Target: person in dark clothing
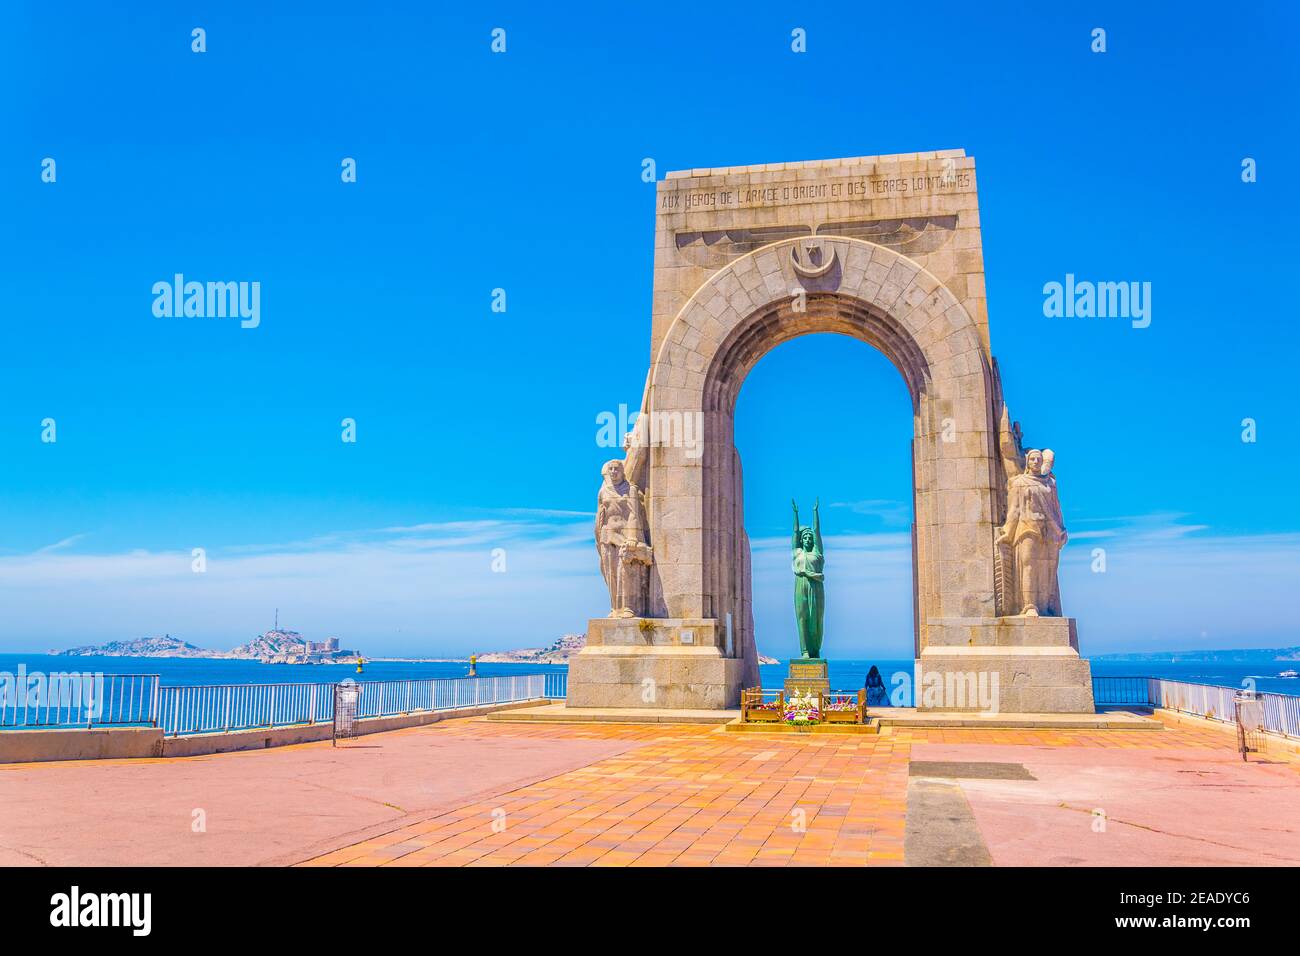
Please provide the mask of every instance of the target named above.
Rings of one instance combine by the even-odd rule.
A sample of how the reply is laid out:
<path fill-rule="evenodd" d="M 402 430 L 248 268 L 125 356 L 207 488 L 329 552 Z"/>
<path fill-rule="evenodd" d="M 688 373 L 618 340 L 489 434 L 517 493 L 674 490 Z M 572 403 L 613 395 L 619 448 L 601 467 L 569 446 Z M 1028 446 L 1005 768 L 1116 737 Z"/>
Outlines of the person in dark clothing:
<path fill-rule="evenodd" d="M 879 707 L 890 706 L 888 691 L 882 676 L 876 666 L 872 665 L 866 677 L 865 683 L 866 697 L 866 705 Z"/>

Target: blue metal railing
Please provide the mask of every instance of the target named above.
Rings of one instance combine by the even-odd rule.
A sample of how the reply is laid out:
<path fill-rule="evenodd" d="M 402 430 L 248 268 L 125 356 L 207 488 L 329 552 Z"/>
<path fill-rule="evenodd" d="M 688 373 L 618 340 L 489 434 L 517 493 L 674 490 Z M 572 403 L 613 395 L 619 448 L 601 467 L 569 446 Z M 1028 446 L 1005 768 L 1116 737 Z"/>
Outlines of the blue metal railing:
<path fill-rule="evenodd" d="M 160 686 L 158 675 L 49 675 L 24 675 L 22 680 L 0 678 L 0 730 L 40 728 L 74 729 L 110 725 L 159 726 L 169 736 L 224 732 L 325 723 L 334 720 L 335 683 L 287 683 Z M 565 696 L 566 672 L 460 678 L 354 682 L 359 690 L 356 718 L 386 717 L 433 711 L 447 711 Z"/>
<path fill-rule="evenodd" d="M 1093 676 L 1092 681 L 1094 701 L 1098 705 L 1121 705 L 1152 706 L 1150 696 L 1149 677 L 1099 677 Z"/>
<path fill-rule="evenodd" d="M 101 726 L 155 726 L 160 678 L 155 674 L 115 674 L 67 672 L 41 673 L 20 667 L 17 673 L 0 672 L 0 730 L 55 727 L 90 728 Z"/>
<path fill-rule="evenodd" d="M 545 686 L 544 695 L 546 699 L 564 699 L 567 695 L 567 683 L 568 673 L 567 668 L 562 671 L 545 671 Z"/>
<path fill-rule="evenodd" d="M 158 720 L 168 736 L 226 732 L 330 722 L 334 719 L 334 684 L 272 683 L 268 684 L 212 685 L 159 687 Z M 438 711 L 450 711 L 490 705 L 543 699 L 546 674 L 354 682 L 359 691 L 355 718 L 362 719 Z"/>

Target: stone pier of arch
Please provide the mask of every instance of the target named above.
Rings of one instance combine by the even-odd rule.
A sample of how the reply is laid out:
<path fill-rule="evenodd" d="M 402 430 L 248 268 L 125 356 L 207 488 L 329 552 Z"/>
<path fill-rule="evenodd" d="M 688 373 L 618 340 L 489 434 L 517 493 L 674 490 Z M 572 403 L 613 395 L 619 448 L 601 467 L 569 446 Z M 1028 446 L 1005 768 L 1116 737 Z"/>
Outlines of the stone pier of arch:
<path fill-rule="evenodd" d="M 628 448 L 624 471 L 644 494 L 653 558 L 648 605 L 635 617 L 595 617 L 589 622 L 587 647 L 570 661 L 568 704 L 573 707 L 727 708 L 736 706 L 741 688 L 759 685 L 752 604 L 749 542 L 744 531 L 742 465 L 734 440 L 734 406 L 747 373 L 768 350 L 795 336 L 823 331 L 849 335 L 879 349 L 897 367 L 911 398 L 913 417 L 913 535 L 914 639 L 918 673 L 948 689 L 972 686 L 969 679 L 995 680 L 1002 713 L 1093 713 L 1089 664 L 1080 657 L 1075 619 L 1054 614 L 1022 617 L 995 540 L 1007 509 L 1006 487 L 1020 439 L 1010 434 L 998 367 L 991 352 L 974 160 L 959 149 L 952 151 L 674 172 L 658 184 L 650 367 L 641 409 L 642 426 Z M 928 699 L 916 688 L 920 710 L 980 710 L 986 704 L 950 694 Z"/>

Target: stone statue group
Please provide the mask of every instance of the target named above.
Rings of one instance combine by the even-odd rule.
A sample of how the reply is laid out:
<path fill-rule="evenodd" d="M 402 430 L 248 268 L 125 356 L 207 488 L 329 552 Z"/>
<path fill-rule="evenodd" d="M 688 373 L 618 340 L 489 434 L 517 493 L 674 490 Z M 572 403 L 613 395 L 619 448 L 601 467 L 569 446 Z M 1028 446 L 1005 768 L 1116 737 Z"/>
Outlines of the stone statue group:
<path fill-rule="evenodd" d="M 1059 555 L 1068 538 L 1064 523 L 1053 469 L 1055 456 L 1051 449 L 1021 451 L 1018 425 L 1013 429 L 1004 408 L 1001 427 L 1002 458 L 1007 475 L 1006 518 L 996 537 L 1009 604 L 1022 616 L 1061 615 L 1058 575 Z"/>
<path fill-rule="evenodd" d="M 649 569 L 653 561 L 652 550 L 649 543 L 644 494 L 626 475 L 623 460 L 613 458 L 602 467 L 603 481 L 598 494 L 595 534 L 602 574 L 609 589 L 611 617 L 643 617 L 648 612 Z"/>
<path fill-rule="evenodd" d="M 1059 553 L 1067 540 L 1053 467 L 1055 457 L 1051 449 L 1022 451 L 1018 426 L 1012 428 L 1004 408 L 1000 436 L 1003 465 L 1007 476 L 1005 521 L 996 530 L 995 543 L 1006 592 L 1007 612 L 1027 616 L 1061 616 L 1058 576 Z M 653 559 L 644 493 L 627 475 L 624 460 L 611 459 L 602 466 L 603 481 L 598 494 L 595 534 L 600 566 L 610 594 L 610 617 L 642 617 L 649 611 L 649 574 Z M 795 613 L 802 657 L 820 658 L 824 629 L 824 555 L 818 503 L 814 505 L 812 526 L 800 526 L 797 504 L 793 502 L 792 568 L 795 575 Z"/>

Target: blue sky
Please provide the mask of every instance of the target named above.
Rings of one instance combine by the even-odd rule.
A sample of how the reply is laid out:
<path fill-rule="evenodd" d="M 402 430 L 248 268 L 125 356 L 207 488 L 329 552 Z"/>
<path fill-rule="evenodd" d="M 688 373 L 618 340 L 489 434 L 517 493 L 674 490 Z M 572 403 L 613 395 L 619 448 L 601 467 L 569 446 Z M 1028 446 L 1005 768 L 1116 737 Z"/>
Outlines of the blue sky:
<path fill-rule="evenodd" d="M 1259 4 L 1229 15 L 1203 4 L 1137 11 L 1128 4 L 927 5 L 923 14 L 751 2 L 725 11 L 685 4 L 595 6 L 570 12 L 507 3 L 444 11 L 428 4 L 172 4 L 126 8 L 21 3 L 0 35 L 0 95 L 7 129 L 0 155 L 0 281 L 8 319 L 0 327 L 0 650 L 29 650 L 168 632 L 207 646 L 233 646 L 280 618 L 317 638 L 332 633 L 370 653 L 434 653 L 544 644 L 602 611 L 603 591 L 589 534 L 601 462 L 595 415 L 638 403 L 648 358 L 654 188 L 639 177 L 646 156 L 664 170 L 962 147 L 977 159 L 992 341 L 1013 411 L 1031 443 L 1053 446 L 1071 542 L 1061 571 L 1066 612 L 1078 618 L 1084 651 L 1300 644 L 1292 613 L 1300 568 L 1295 300 L 1286 292 L 1295 273 L 1297 14 L 1289 4 Z M 910 654 L 910 419 L 903 383 L 882 356 L 854 340 L 812 335 L 777 348 L 751 373 L 737 407 L 761 649 L 784 657 L 795 648 L 784 543 L 790 498 L 823 500 L 828 538 L 828 651 L 833 657 Z M 180 272 L 193 279 L 261 282 L 261 324 L 154 317 L 151 286 Z M 1065 277 L 1152 283 L 1152 325 L 1043 317 L 1043 285 Z M 825 413 L 813 423 L 785 407 L 789 382 L 815 375 Z M 207 549 L 208 573 L 191 573 L 192 548 Z M 492 28 L 507 30 L 507 53 L 489 52 Z M 792 28 L 807 30 L 808 53 L 790 52 Z M 1258 183 L 1241 182 L 1242 158 L 1258 161 Z M 1107 30 L 1107 53 L 1090 52 L 1092 28 Z M 340 182 L 342 158 L 357 160 L 357 183 Z M 340 441 L 342 418 L 357 420 L 357 443 Z M 207 30 L 207 53 L 191 52 L 192 28 Z M 1108 549 L 1105 575 L 1088 567 L 1097 546 Z M 57 443 L 40 442 L 44 418 L 57 421 Z M 57 182 L 41 182 L 43 158 L 56 159 Z M 492 549 L 505 548 L 507 572 L 491 572 Z M 491 311 L 492 289 L 506 289 L 507 312 Z M 1241 442 L 1245 417 L 1257 420 L 1258 441 Z"/>

